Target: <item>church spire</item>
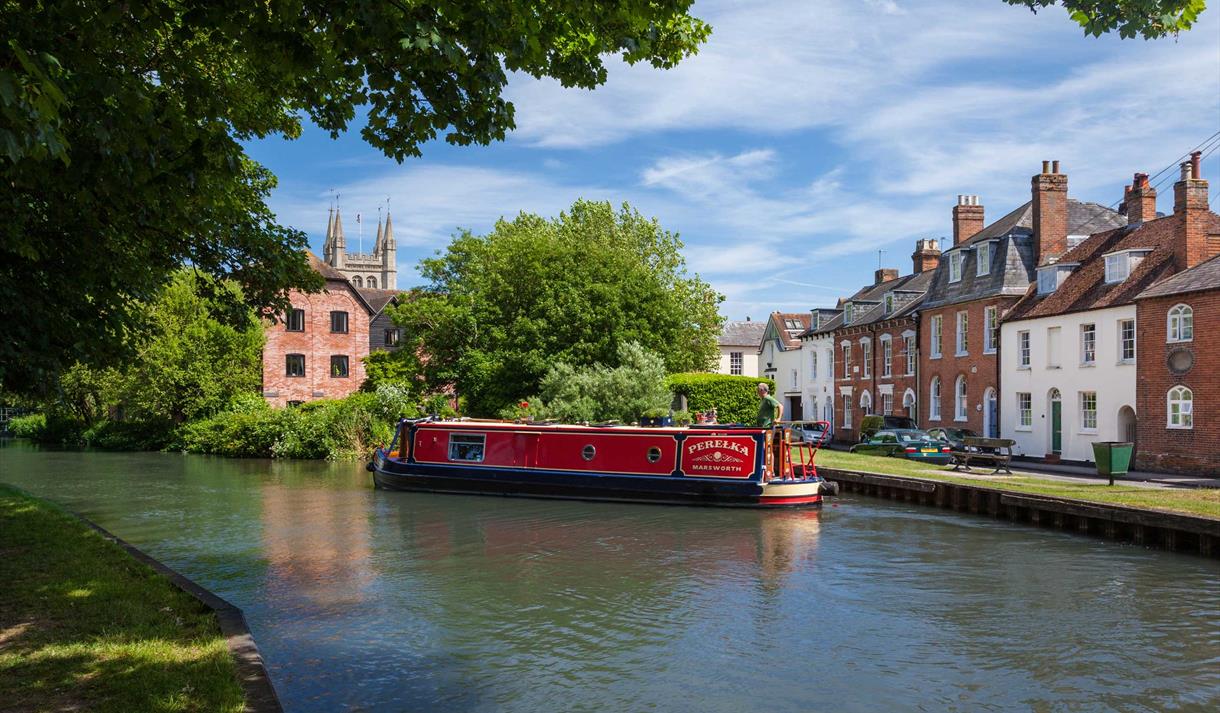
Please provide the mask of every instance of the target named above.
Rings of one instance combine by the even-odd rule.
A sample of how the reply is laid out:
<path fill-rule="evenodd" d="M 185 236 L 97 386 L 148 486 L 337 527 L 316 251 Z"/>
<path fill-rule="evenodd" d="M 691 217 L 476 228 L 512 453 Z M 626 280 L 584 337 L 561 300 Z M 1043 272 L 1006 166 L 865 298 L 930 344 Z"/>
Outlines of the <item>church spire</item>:
<path fill-rule="evenodd" d="M 383 249 L 387 251 L 396 250 L 395 239 L 394 241 L 391 219 L 389 211 L 387 210 L 384 232 L 384 247 Z"/>
<path fill-rule="evenodd" d="M 328 263 L 332 262 L 333 244 L 334 214 L 334 206 L 328 207 L 328 222 L 323 251 L 323 259 Z"/>
<path fill-rule="evenodd" d="M 381 255 L 383 247 L 383 228 L 380 207 L 378 213 L 378 220 L 377 229 L 374 247 L 374 256 L 376 257 Z"/>
<path fill-rule="evenodd" d="M 341 269 L 344 267 L 346 259 L 346 248 L 341 219 L 341 212 L 338 206 L 335 207 L 334 224 L 332 235 L 332 249 L 333 253 L 332 266 Z"/>

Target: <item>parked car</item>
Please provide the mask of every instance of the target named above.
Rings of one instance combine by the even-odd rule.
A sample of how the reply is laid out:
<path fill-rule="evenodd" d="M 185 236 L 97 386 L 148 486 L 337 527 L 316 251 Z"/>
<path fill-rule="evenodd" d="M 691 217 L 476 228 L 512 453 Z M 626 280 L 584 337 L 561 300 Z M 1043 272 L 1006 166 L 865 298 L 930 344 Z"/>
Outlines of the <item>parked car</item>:
<path fill-rule="evenodd" d="M 826 424 L 823 422 L 809 422 L 792 425 L 791 429 L 791 440 L 794 442 L 802 442 L 812 444 L 829 442 L 830 434 L 826 433 Z"/>
<path fill-rule="evenodd" d="M 918 426 L 914 420 L 906 416 L 871 414 L 864 417 L 861 424 L 860 442 L 868 441 L 877 431 L 891 429 L 918 430 Z"/>
<path fill-rule="evenodd" d="M 951 448 L 948 443 L 932 437 L 928 432 L 916 429 L 892 429 L 879 431 L 866 442 L 854 445 L 850 450 L 854 453 L 898 457 L 941 465 L 952 463 Z"/>
<path fill-rule="evenodd" d="M 992 448 L 978 448 L 974 446 L 966 446 L 964 442 L 966 438 L 973 438 L 980 437 L 980 434 L 970 429 L 960 428 L 945 428 L 940 427 L 927 430 L 929 435 L 949 443 L 953 451 L 962 452 L 969 450 L 990 453 L 996 450 Z"/>

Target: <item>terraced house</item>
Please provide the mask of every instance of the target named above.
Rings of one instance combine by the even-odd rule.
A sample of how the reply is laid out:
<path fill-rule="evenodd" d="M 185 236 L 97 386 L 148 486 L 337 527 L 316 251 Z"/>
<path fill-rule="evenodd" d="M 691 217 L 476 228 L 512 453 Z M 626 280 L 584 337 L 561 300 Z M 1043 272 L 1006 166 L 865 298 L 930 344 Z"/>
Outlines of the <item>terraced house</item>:
<path fill-rule="evenodd" d="M 1207 291 L 1209 271 L 1199 268 L 1220 250 L 1220 234 L 1211 242 L 1207 233 L 1220 233 L 1220 218 L 1207 210 L 1207 182 L 1193 177 L 1197 168 L 1188 162 L 1175 188 L 1175 209 L 1171 215 L 1157 216 L 1155 191 L 1145 174 L 1136 174 L 1120 209 L 1127 214 L 1128 226 L 1091 235 L 1053 264 L 1039 267 L 1038 279 L 1005 318 L 1002 328 L 1001 373 L 1004 436 L 1016 439 L 1018 451 L 1027 455 L 1083 461 L 1093 460 L 1092 444 L 1101 441 L 1134 441 L 1145 463 L 1158 469 L 1175 465 L 1173 451 L 1209 454 L 1217 450 L 1194 441 L 1192 392 L 1188 380 L 1207 390 L 1214 380 L 1186 379 L 1194 369 L 1193 306 L 1177 296 Z M 1197 300 L 1205 308 L 1207 299 Z"/>
<path fill-rule="evenodd" d="M 1001 319 L 1028 291 L 1035 279 L 1062 281 L 1070 271 L 1067 265 L 1059 265 L 1060 258 L 1089 235 L 1126 225 L 1126 217 L 1100 204 L 1077 201 L 1068 197 L 1068 177 L 1060 172 L 1058 161 L 1044 161 L 1042 171 L 1031 178 L 1031 200 L 990 224 L 984 224 L 984 209 L 976 196 L 960 196 L 952 212 L 954 244 L 943 252 L 920 308 L 920 376 L 922 411 L 919 421 L 922 427 L 965 427 L 993 437 L 1000 434 L 998 355 Z"/>
<path fill-rule="evenodd" d="M 918 311 L 939 261 L 939 249 L 936 240 L 919 240 L 913 255 L 913 273 L 900 277 L 897 269 L 882 268 L 876 271 L 874 282 L 840 302 L 841 313 L 828 323 L 826 330 L 837 350 L 835 375 L 837 398 L 836 440 L 849 443 L 859 440 L 861 422 L 864 416 L 875 413 L 908 415 L 915 417 L 918 411 Z"/>
<path fill-rule="evenodd" d="M 774 396 L 784 404 L 784 420 L 803 420 L 801 381 L 802 356 L 800 335 L 810 328 L 810 314 L 773 312 L 770 316 L 758 352 L 760 375 L 774 379 L 777 388 Z"/>

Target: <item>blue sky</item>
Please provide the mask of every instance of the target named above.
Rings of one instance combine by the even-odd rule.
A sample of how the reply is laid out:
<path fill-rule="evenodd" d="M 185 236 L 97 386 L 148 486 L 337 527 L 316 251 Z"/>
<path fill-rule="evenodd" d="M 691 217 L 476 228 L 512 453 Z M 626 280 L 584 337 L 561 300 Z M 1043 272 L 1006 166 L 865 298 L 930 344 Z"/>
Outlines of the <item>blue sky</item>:
<path fill-rule="evenodd" d="M 516 105 L 518 128 L 502 143 L 486 147 L 452 147 L 438 140 L 424 147 L 423 157 L 399 164 L 364 144 L 356 127 L 335 141 L 312 126 L 296 141 L 270 139 L 250 144 L 249 153 L 281 178 L 270 203 L 283 223 L 305 230 L 320 253 L 331 189 L 341 194 L 349 251 L 357 241 L 355 213 L 373 216 L 389 196 L 399 247 L 399 288 L 418 284 L 417 260 L 444 246 L 459 227 L 486 232 L 498 218 L 524 211 L 553 216 L 579 198 L 629 202 L 683 237 L 688 265 L 727 297 L 721 312 L 733 319 L 828 305 L 871 280 L 879 259 L 907 274 L 915 239 L 950 235 L 950 212 L 958 194 L 979 194 L 990 222 L 1029 198 L 1029 178 L 1046 158 L 1060 160 L 1074 198 L 1112 204 L 1135 171 L 1155 173 L 1220 128 L 1220 0 L 1207 10 L 1194 30 L 1178 38 L 1155 41 L 1086 38 L 1058 7 L 1035 14 L 997 0 L 774 0 L 759 2 L 695 2 L 694 13 L 713 24 L 713 35 L 700 53 L 669 72 L 611 61 L 609 83 L 594 91 L 564 89 L 553 81 L 513 76 L 506 94 Z M 1214 198 L 1220 194 L 1219 150 L 1203 164 Z M 1160 190 L 1159 209 L 1173 210 L 1168 184 Z M 370 221 L 365 230 L 366 249 L 375 229 Z"/>

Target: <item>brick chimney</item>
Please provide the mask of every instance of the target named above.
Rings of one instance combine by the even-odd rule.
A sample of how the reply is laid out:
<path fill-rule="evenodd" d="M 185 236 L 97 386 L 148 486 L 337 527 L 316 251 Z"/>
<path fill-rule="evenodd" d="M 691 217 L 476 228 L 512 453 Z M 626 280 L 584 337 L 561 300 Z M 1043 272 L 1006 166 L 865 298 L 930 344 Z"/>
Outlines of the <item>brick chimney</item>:
<path fill-rule="evenodd" d="M 1053 263 L 1067 251 L 1068 217 L 1067 176 L 1059 172 L 1059 160 L 1042 162 L 1042 172 L 1031 179 L 1032 206 L 1032 215 L 1035 245 L 1036 265 L 1044 265 Z"/>
<path fill-rule="evenodd" d="M 1129 224 L 1136 224 L 1156 219 L 1156 202 L 1157 192 L 1149 183 L 1149 176 L 1144 173 L 1135 173 L 1132 185 L 1127 188 L 1124 203 Z"/>
<path fill-rule="evenodd" d="M 921 239 L 917 241 L 915 250 L 911 257 L 913 261 L 913 272 L 916 274 L 935 269 L 939 263 L 941 252 L 938 245 L 938 241 L 934 239 Z"/>
<path fill-rule="evenodd" d="M 1191 153 L 1191 160 L 1181 164 L 1181 178 L 1174 185 L 1174 214 L 1181 221 L 1174 242 L 1174 253 L 1177 270 L 1186 270 L 1214 256 L 1216 246 L 1209 244 L 1208 234 L 1209 222 L 1208 182 L 1201 177 L 1200 158 L 1201 152 Z"/>
<path fill-rule="evenodd" d="M 899 270 L 892 268 L 881 268 L 875 271 L 875 281 L 874 285 L 879 285 L 886 282 L 897 279 L 899 276 Z"/>
<path fill-rule="evenodd" d="M 984 208 L 980 204 L 978 195 L 958 195 L 958 203 L 954 207 L 952 212 L 953 218 L 953 231 L 954 247 L 976 235 L 984 226 Z"/>

